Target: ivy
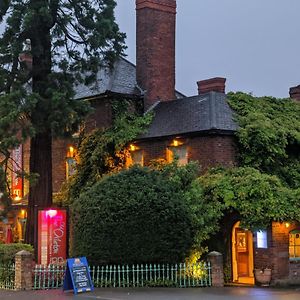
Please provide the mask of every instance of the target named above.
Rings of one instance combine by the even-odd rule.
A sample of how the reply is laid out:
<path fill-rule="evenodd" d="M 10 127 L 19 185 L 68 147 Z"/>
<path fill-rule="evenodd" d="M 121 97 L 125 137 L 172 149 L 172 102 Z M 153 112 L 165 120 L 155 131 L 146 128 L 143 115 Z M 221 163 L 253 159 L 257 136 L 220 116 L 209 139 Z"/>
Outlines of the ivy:
<path fill-rule="evenodd" d="M 300 193 L 300 189 L 292 189 L 283 185 L 280 179 L 276 176 L 263 173 L 254 168 L 248 167 L 241 167 L 229 169 L 212 169 L 206 174 L 200 177 L 197 182 L 202 189 L 202 203 L 214 203 L 214 207 L 221 212 L 216 220 L 220 220 L 223 215 L 234 212 L 239 215 L 241 220 L 242 226 L 253 230 L 262 229 L 267 227 L 271 221 L 289 221 L 300 220 L 300 204 L 299 199 Z"/>
<path fill-rule="evenodd" d="M 79 196 L 81 192 L 92 186 L 104 176 L 110 174 L 120 171 L 124 168 L 127 156 L 129 155 L 126 149 L 127 144 L 141 134 L 150 123 L 152 119 L 152 114 L 147 114 L 143 116 L 139 116 L 126 111 L 116 117 L 111 128 L 105 130 L 101 129 L 96 129 L 84 137 L 79 148 L 79 162 L 77 166 L 77 172 L 71 180 L 70 186 L 68 189 L 70 193 L 68 198 L 75 199 Z"/>
<path fill-rule="evenodd" d="M 271 97 L 257 97 L 239 92 L 228 94 L 229 103 L 235 112 L 235 117 L 239 127 L 236 135 L 239 153 L 239 167 L 228 169 L 211 169 L 194 183 L 202 193 L 199 203 L 212 203 L 219 212 L 216 222 L 220 221 L 224 215 L 234 213 L 239 215 L 242 226 L 254 230 L 265 228 L 273 221 L 300 221 L 300 111 L 300 105 L 289 99 L 278 99 Z"/>
<path fill-rule="evenodd" d="M 239 129 L 237 133 L 240 158 L 240 165 L 253 167 L 263 172 L 278 176 L 284 184 L 292 188 L 300 187 L 300 105 L 294 102 L 290 99 L 279 99 L 271 97 L 258 97 L 238 92 L 240 93 L 228 93 L 229 103 L 236 113 L 236 119 L 239 125 Z"/>

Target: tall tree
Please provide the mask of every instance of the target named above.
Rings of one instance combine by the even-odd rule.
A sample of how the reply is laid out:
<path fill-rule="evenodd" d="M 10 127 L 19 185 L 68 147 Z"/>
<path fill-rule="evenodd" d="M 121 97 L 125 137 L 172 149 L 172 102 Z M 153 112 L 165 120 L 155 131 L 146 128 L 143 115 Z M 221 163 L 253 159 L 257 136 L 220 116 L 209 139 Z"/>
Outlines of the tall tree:
<path fill-rule="evenodd" d="M 124 48 L 124 34 L 120 33 L 114 17 L 114 9 L 116 5 L 115 0 L 6 0 L 1 2 L 0 9 L 0 21 L 5 24 L 5 29 L 0 39 L 0 112 L 9 102 L 13 109 L 14 113 L 11 117 L 11 126 L 19 125 L 20 120 L 26 120 L 23 125 L 23 138 L 31 135 L 30 150 L 30 173 L 38 174 L 37 184 L 30 186 L 28 205 L 28 219 L 26 231 L 26 242 L 34 245 L 34 212 L 37 207 L 49 207 L 52 203 L 52 138 L 72 134 L 77 128 L 88 109 L 86 104 L 81 101 L 74 101 L 76 86 L 90 84 L 96 77 L 97 70 L 105 65 L 112 65 L 113 61 L 121 54 Z M 5 115 L 0 113 L 0 118 L 5 119 Z M 17 140 L 22 143 L 22 138 Z"/>

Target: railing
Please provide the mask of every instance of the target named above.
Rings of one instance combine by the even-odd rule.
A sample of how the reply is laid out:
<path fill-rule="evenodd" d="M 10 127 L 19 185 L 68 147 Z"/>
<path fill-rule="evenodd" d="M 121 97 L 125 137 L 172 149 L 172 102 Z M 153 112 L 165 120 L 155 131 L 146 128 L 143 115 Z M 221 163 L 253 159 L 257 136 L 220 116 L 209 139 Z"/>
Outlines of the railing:
<path fill-rule="evenodd" d="M 205 262 L 201 262 L 196 264 L 162 264 L 130 265 L 116 265 L 92 267 L 90 269 L 91 276 L 95 287 L 196 287 L 211 286 L 211 271 L 210 264 Z"/>
<path fill-rule="evenodd" d="M 2 265 L 1 263 L 0 268 L 0 289 L 13 290 L 15 289 L 15 264 Z"/>
<path fill-rule="evenodd" d="M 51 265 L 47 266 L 41 265 L 36 265 L 33 271 L 33 289 L 41 290 L 42 289 L 53 289 L 62 287 L 64 278 L 65 270 L 65 266 L 57 265 Z"/>
<path fill-rule="evenodd" d="M 93 283 L 95 287 L 166 287 L 200 287 L 211 286 L 211 268 L 209 263 L 203 262 L 193 264 L 163 264 L 119 265 L 94 266 L 90 267 L 90 272 Z M 33 289 L 53 289 L 62 287 L 65 270 L 65 266 L 51 265 L 48 266 L 36 265 L 33 272 L 34 276 L 33 283 Z"/>

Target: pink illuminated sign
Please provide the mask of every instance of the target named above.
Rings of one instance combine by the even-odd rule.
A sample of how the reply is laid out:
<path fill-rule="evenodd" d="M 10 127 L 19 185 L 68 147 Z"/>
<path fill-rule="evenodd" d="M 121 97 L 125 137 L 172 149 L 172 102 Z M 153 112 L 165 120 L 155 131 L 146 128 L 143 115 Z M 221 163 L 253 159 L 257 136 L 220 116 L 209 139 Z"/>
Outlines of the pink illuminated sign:
<path fill-rule="evenodd" d="M 38 263 L 43 265 L 54 264 L 64 264 L 66 260 L 66 244 L 67 240 L 66 236 L 67 230 L 67 215 L 66 210 L 60 209 L 49 209 L 47 210 L 40 210 L 38 213 Z"/>

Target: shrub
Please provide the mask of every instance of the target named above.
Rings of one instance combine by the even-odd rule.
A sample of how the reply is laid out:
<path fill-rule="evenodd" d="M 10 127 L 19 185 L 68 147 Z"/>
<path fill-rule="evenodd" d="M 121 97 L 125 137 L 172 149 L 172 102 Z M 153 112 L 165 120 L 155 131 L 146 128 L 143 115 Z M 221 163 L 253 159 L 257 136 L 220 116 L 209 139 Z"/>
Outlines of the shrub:
<path fill-rule="evenodd" d="M 33 253 L 33 249 L 31 245 L 18 243 L 14 243 L 10 244 L 0 244 L 0 264 L 7 264 L 14 263 L 15 255 L 17 253 L 22 250 L 25 250 L 30 252 Z"/>
<path fill-rule="evenodd" d="M 170 263 L 183 261 L 191 247 L 193 239 L 192 221 L 182 193 L 177 187 L 176 183 L 159 171 L 138 167 L 134 167 L 114 175 L 107 177 L 96 184 L 73 203 L 72 208 L 73 235 L 71 249 L 71 256 L 87 256 L 90 262 L 103 264 L 118 263 L 148 263 L 152 262 L 161 263 L 166 262 Z"/>

